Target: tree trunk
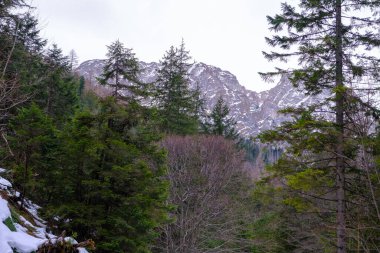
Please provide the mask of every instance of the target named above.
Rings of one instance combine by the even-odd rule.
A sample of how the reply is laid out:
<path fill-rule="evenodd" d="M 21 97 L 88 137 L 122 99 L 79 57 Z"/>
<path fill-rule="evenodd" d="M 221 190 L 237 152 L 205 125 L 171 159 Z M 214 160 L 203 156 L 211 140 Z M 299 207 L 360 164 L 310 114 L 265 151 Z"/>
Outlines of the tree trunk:
<path fill-rule="evenodd" d="M 52 106 L 52 98 L 53 94 L 51 84 L 52 86 L 51 82 L 50 85 L 49 83 L 47 89 L 48 91 L 47 98 L 46 111 L 47 115 L 51 116 Z"/>
<path fill-rule="evenodd" d="M 119 62 L 117 59 L 115 65 L 116 63 L 115 79 L 115 85 L 114 96 L 117 101 L 118 95 L 118 90 L 120 83 L 119 76 L 121 71 L 120 70 Z"/>
<path fill-rule="evenodd" d="M 342 0 L 336 0 L 336 75 L 336 80 L 335 84 L 336 90 L 336 125 L 338 132 L 336 150 L 336 184 L 337 190 L 336 194 L 337 200 L 337 253 L 346 253 L 346 232 L 345 209 L 345 177 L 344 150 L 344 105 L 344 94 L 345 92 L 343 82 L 343 59 L 342 36 L 342 17 L 341 10 Z"/>

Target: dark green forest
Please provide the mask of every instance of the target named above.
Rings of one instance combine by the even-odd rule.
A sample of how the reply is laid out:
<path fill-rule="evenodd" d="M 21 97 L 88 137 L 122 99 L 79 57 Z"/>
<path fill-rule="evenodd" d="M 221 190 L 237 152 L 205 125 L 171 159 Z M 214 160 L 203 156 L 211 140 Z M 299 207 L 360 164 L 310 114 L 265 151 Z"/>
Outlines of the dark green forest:
<path fill-rule="evenodd" d="M 281 113 L 291 116 L 291 120 L 253 137 L 240 136 L 234 118 L 229 115 L 228 103 L 221 96 L 210 113 L 205 110 L 203 98 L 199 88 L 191 89 L 188 71 L 194 62 L 184 42 L 171 46 L 160 58 L 157 81 L 150 83 L 141 82 L 139 61 L 133 50 L 117 40 L 107 45 L 106 63 L 97 82 L 108 89 L 107 95 L 94 91 L 86 80 L 75 72 L 75 52 L 66 57 L 57 44 L 50 45 L 41 35 L 39 21 L 30 11 L 30 2 L 22 0 L 0 0 L 0 166 L 8 169 L 3 176 L 11 181 L 19 194 L 15 201 L 19 210 L 23 210 L 30 200 L 40 206 L 39 215 L 54 234 L 64 233 L 80 242 L 91 241 L 88 251 L 96 253 L 141 252 L 194 253 L 199 252 L 294 253 L 323 252 L 380 252 L 380 135 L 378 129 L 380 111 L 372 97 L 380 89 L 380 60 L 378 52 L 380 45 L 380 0 L 299 0 L 297 7 L 282 3 L 280 14 L 267 18 L 272 37 L 265 38 L 274 51 L 262 53 L 269 61 L 273 61 L 274 72 L 260 73 L 265 80 L 284 75 L 308 96 L 326 92 L 330 94 L 326 99 L 312 105 L 284 109 Z M 257 159 L 262 159 L 266 166 L 260 177 L 251 177 Z M 274 68 L 278 62 L 286 62 L 292 58 L 299 61 L 295 69 Z M 67 244 L 67 252 L 77 252 Z"/>

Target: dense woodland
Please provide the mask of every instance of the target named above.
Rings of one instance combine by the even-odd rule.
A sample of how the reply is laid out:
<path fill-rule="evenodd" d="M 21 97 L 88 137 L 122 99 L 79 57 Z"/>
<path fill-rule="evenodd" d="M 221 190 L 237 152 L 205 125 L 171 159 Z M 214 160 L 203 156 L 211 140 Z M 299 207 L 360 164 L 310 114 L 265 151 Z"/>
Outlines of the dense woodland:
<path fill-rule="evenodd" d="M 261 73 L 266 80 L 276 75 L 287 75 L 290 81 L 311 96 L 327 90 L 331 95 L 320 103 L 307 107 L 288 108 L 282 112 L 292 116 L 292 120 L 251 140 L 243 139 L 235 128 L 236 122 L 230 117 L 228 105 L 221 96 L 211 112 L 206 112 L 199 89 L 190 90 L 188 72 L 193 62 L 184 42 L 167 50 L 160 61 L 157 80 L 152 83 L 142 83 L 137 55 L 118 40 L 108 45 L 107 61 L 98 82 L 106 87 L 107 92 L 98 92 L 74 71 L 77 64 L 75 52 L 66 57 L 58 45 L 47 46 L 48 42 L 40 36 L 38 20 L 31 14 L 33 6 L 23 0 L 0 0 L 0 166 L 8 169 L 5 175 L 20 193 L 18 200 L 20 210 L 31 200 L 41 206 L 40 213 L 55 234 L 64 232 L 80 241 L 93 240 L 96 248 L 89 252 L 249 252 L 253 253 L 316 252 L 380 252 L 380 136 L 378 131 L 379 111 L 375 95 L 380 87 L 380 62 L 377 49 L 380 45 L 380 1 L 374 0 L 301 0 L 298 7 L 282 4 L 282 13 L 268 19 L 273 36 L 265 39 L 277 51 L 263 54 L 270 60 L 286 61 L 292 57 L 298 60 L 297 68 Z M 258 147 L 253 141 L 285 147 L 277 162 L 268 166 L 261 178 L 252 178 L 246 164 L 255 159 Z"/>

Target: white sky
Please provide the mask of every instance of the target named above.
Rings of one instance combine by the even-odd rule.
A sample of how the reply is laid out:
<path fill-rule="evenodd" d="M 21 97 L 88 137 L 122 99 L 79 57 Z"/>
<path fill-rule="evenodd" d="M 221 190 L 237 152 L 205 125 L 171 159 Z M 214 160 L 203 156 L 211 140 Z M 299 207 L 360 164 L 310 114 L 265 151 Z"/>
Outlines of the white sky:
<path fill-rule="evenodd" d="M 276 64 L 267 62 L 262 55 L 261 51 L 270 49 L 265 43 L 264 37 L 270 35 L 265 15 L 273 15 L 280 12 L 280 4 L 284 0 L 32 0 L 32 5 L 37 7 L 35 12 L 39 18 L 43 36 L 63 49 L 66 54 L 73 48 L 76 52 L 80 61 L 105 58 L 106 46 L 116 39 L 120 39 L 126 47 L 133 49 L 139 59 L 147 62 L 154 61 L 158 62 L 171 45 L 177 46 L 184 39 L 188 50 L 195 61 L 213 65 L 229 71 L 237 76 L 240 83 L 249 89 L 257 91 L 267 90 L 276 84 L 262 81 L 257 72 L 271 71 Z"/>

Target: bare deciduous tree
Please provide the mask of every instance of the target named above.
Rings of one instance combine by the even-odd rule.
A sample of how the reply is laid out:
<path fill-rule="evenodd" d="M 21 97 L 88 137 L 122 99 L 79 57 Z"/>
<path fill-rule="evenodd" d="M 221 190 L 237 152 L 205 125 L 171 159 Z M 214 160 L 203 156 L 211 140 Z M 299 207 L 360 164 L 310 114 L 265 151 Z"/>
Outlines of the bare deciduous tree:
<path fill-rule="evenodd" d="M 162 141 L 162 145 L 168 150 L 168 178 L 171 184 L 169 200 L 175 207 L 171 214 L 174 222 L 164 227 L 159 242 L 159 252 L 166 252 L 240 252 L 246 245 L 243 239 L 238 236 L 242 229 L 245 209 L 241 206 L 247 192 L 247 177 L 244 169 L 242 152 L 237 151 L 234 142 L 219 136 L 171 136 Z"/>
<path fill-rule="evenodd" d="M 75 72 L 74 71 L 78 66 L 78 57 L 75 51 L 75 50 L 72 49 L 69 53 L 69 65 L 71 72 Z"/>

